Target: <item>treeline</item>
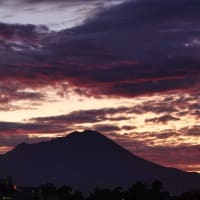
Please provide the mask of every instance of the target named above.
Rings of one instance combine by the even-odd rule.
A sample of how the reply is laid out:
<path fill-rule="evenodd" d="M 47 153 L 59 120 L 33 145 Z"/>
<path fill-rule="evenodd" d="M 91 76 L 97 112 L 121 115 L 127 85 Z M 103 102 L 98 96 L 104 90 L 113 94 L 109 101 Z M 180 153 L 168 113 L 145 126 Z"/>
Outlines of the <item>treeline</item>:
<path fill-rule="evenodd" d="M 67 186 L 63 186 L 59 188 L 57 188 L 52 184 L 50 183 L 42 185 L 39 188 L 38 194 L 40 194 L 40 198 L 39 196 L 34 199 L 41 200 L 39 199 L 44 200 L 52 199 L 52 196 L 57 196 L 57 200 L 200 200 L 200 190 L 195 190 L 184 193 L 178 196 L 174 196 L 170 195 L 170 193 L 164 190 L 162 182 L 158 180 L 154 180 L 151 185 L 148 185 L 141 182 L 138 182 L 134 184 L 129 188 L 127 190 L 123 190 L 121 187 L 117 187 L 112 189 L 104 188 L 97 188 L 86 197 L 81 192 L 76 190 L 74 192 L 71 187 Z"/>
<path fill-rule="evenodd" d="M 200 200 L 200 190 L 192 190 L 177 196 L 170 195 L 170 193 L 164 190 L 163 185 L 159 180 L 155 180 L 150 184 L 148 185 L 141 182 L 138 182 L 134 184 L 129 188 L 125 190 L 121 187 L 117 187 L 112 189 L 106 188 L 97 188 L 93 190 L 90 194 L 84 195 L 81 191 L 75 190 L 68 186 L 57 187 L 51 183 L 47 183 L 35 188 L 27 188 L 29 187 L 20 188 L 20 187 L 13 190 L 10 188 L 5 189 L 4 193 L 0 188 L 0 199 L 24 200 Z"/>

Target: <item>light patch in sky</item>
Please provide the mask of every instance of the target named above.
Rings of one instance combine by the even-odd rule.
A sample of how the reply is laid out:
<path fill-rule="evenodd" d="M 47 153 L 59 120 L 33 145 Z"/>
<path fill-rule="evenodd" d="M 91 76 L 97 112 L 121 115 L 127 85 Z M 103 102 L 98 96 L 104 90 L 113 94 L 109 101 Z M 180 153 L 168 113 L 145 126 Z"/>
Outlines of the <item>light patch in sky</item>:
<path fill-rule="evenodd" d="M 32 4 L 30 3 L 16 4 L 16 2 L 8 1 L 8 3 L 0 5 L 0 16 L 1 22 L 11 24 L 26 24 L 41 25 L 45 25 L 51 29 L 49 30 L 60 31 L 58 30 L 68 29 L 82 24 L 89 18 L 93 17 L 99 10 L 118 5 L 126 1 L 127 0 L 120 0 L 110 1 L 103 0 L 99 1 L 92 1 L 88 3 L 82 2 L 71 2 L 66 3 L 62 2 L 52 3 L 42 3 Z"/>
<path fill-rule="evenodd" d="M 23 122 L 23 119 L 24 120 L 36 117 L 43 117 L 61 115 L 67 114 L 73 111 L 81 110 L 98 109 L 108 107 L 108 108 L 112 107 L 116 108 L 120 106 L 123 106 L 124 101 L 126 101 L 130 103 L 133 101 L 125 98 L 119 99 L 110 98 L 108 99 L 98 99 L 90 97 L 83 97 L 76 94 L 72 92 L 68 97 L 62 97 L 57 95 L 57 91 L 50 87 L 47 87 L 42 90 L 38 91 L 44 93 L 45 93 L 47 97 L 46 101 L 41 102 L 38 99 L 38 103 L 25 100 L 18 101 L 12 102 L 11 106 L 20 108 L 22 109 L 18 109 L 11 111 L 0 111 L 0 121 L 17 122 Z M 31 90 L 27 90 L 27 89 L 23 91 L 26 92 L 24 91 L 34 92 Z M 36 89 L 35 92 L 38 92 Z M 137 102 L 137 100 L 134 101 Z"/>
<path fill-rule="evenodd" d="M 85 110 L 99 109 L 108 108 L 116 108 L 122 107 L 125 105 L 130 108 L 134 106 L 138 107 L 139 106 L 144 104 L 142 103 L 152 100 L 156 102 L 159 101 L 163 101 L 167 96 L 160 96 L 155 95 L 151 97 L 135 97 L 134 99 L 124 98 L 116 99 L 118 98 L 94 98 L 90 97 L 80 96 L 72 91 L 67 96 L 63 96 L 58 95 L 58 91 L 53 88 L 49 87 L 45 88 L 42 90 L 35 90 L 35 92 L 45 93 L 46 100 L 39 101 L 33 102 L 28 100 L 24 100 L 12 102 L 12 107 L 20 108 L 12 111 L 0 111 L 0 121 L 15 122 L 26 122 L 32 118 L 54 116 L 65 115 L 71 112 L 80 110 L 84 111 Z M 189 127 L 193 127 L 199 121 L 195 117 L 188 114 L 181 116 L 181 120 L 172 120 L 165 123 L 155 123 L 151 123 L 144 121 L 147 119 L 163 117 L 163 113 L 159 114 L 151 112 L 143 111 L 143 113 L 138 114 L 137 112 L 127 113 L 120 113 L 119 116 L 115 115 L 114 117 L 127 117 L 127 120 L 118 121 L 118 126 L 124 126 L 128 125 L 137 127 L 134 129 L 137 133 L 141 133 L 149 131 L 154 132 L 161 132 L 167 129 L 175 130 L 179 130 L 187 125 Z M 106 121 L 106 123 L 111 125 L 114 123 L 111 121 Z M 24 92 L 34 92 L 34 90 L 28 90 L 24 90 Z M 190 119 L 188 122 L 188 116 Z M 131 132 L 134 130 L 129 130 Z M 125 132 L 129 132 L 128 130 Z"/>

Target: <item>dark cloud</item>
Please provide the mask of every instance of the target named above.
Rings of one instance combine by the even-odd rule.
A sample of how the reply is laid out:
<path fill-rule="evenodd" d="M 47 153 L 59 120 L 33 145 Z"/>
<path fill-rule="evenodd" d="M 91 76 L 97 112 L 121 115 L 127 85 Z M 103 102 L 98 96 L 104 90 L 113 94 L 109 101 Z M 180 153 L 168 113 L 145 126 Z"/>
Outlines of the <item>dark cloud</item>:
<path fill-rule="evenodd" d="M 36 26 L 29 24 L 31 25 L 8 24 L 10 25 L 4 23 L 0 23 L 0 39 L 6 41 L 15 41 L 15 40 L 19 41 L 35 42 L 44 34 L 49 32 L 48 28 L 45 26 Z"/>
<path fill-rule="evenodd" d="M 68 128 L 67 125 L 68 124 L 64 125 L 53 123 L 30 123 L 26 122 L 22 123 L 16 122 L 0 122 L 0 153 L 9 150 L 13 148 L 17 145 L 23 142 L 30 143 L 35 143 L 50 139 L 55 137 L 55 133 L 57 137 L 66 135 L 66 132 L 72 132 L 73 130 L 73 126 L 72 126 Z"/>
<path fill-rule="evenodd" d="M 134 129 L 138 127 L 134 126 L 124 125 L 126 126 L 122 126 L 121 129 L 121 130 L 126 131 L 134 130 Z"/>
<path fill-rule="evenodd" d="M 176 121 L 181 119 L 174 117 L 170 115 L 163 115 L 163 116 L 152 118 L 146 119 L 145 122 L 150 123 L 148 122 L 153 123 L 159 124 L 160 123 L 164 123 L 164 124 L 170 121 Z"/>
<path fill-rule="evenodd" d="M 113 115 L 121 113 L 122 114 L 128 110 L 130 109 L 125 107 L 120 107 L 118 108 L 110 108 L 96 109 L 86 110 L 74 111 L 68 114 L 64 115 L 54 116 L 45 117 L 41 117 L 30 119 L 33 121 L 41 123 L 51 123 L 64 124 L 62 123 L 71 124 L 90 123 L 92 123 L 103 122 L 107 120 L 112 121 L 116 121 L 125 120 L 128 118 L 126 117 L 116 117 Z"/>
<path fill-rule="evenodd" d="M 180 3 L 154 1 L 138 3 L 133 1 L 103 13 L 103 15 L 98 16 L 80 28 L 74 29 L 74 33 L 79 37 L 79 41 L 70 41 L 76 52 L 76 45 L 83 45 L 84 53 L 79 50 L 80 55 L 79 59 L 87 64 L 93 64 L 93 68 L 85 70 L 83 74 L 78 77 L 77 84 L 82 83 L 91 88 L 92 92 L 97 94 L 133 96 L 143 94 L 148 94 L 154 92 L 161 92 L 170 90 L 189 89 L 198 82 L 199 71 L 196 63 L 198 63 L 198 57 L 194 57 L 188 49 L 184 48 L 184 44 L 191 35 L 184 29 L 180 29 L 180 34 L 185 36 L 180 41 L 179 34 L 175 34 L 171 33 L 173 28 L 177 27 L 177 23 L 173 21 L 167 21 L 170 13 L 166 13 L 166 7 L 176 7 L 180 6 L 186 8 Z M 179 18 L 178 22 L 182 21 L 179 16 L 184 14 L 179 12 L 175 15 Z M 108 67 L 96 67 L 97 63 L 104 65 Z M 171 28 L 163 26 L 167 23 L 171 23 Z M 86 50 L 90 47 L 93 51 L 88 54 Z M 93 88 L 94 81 L 98 84 L 98 88 Z M 173 35 L 168 36 L 169 32 Z M 168 37 L 166 41 L 163 38 Z M 109 52 L 104 55 L 103 52 Z M 154 16 L 158 16 L 155 20 Z M 187 19 L 191 21 L 193 19 Z M 186 17 L 184 12 L 185 19 Z"/>
<path fill-rule="evenodd" d="M 192 136 L 196 137 L 200 136 L 200 126 L 198 125 L 194 125 L 196 126 L 189 127 L 185 127 L 181 129 L 181 132 L 185 133 L 183 134 L 187 136 Z"/>
<path fill-rule="evenodd" d="M 6 146 L 12 148 L 21 143 L 22 143 L 22 141 L 26 143 L 35 143 L 39 142 L 43 140 L 48 140 L 51 138 L 47 137 L 40 137 L 42 138 L 36 137 L 29 137 L 28 135 L 24 134 L 11 135 L 9 134 L 0 134 L 0 146 Z"/>
<path fill-rule="evenodd" d="M 55 116 L 41 117 L 31 119 L 31 121 L 39 123 L 54 123 L 61 124 L 65 123 L 70 124 L 97 123 L 101 122 L 108 121 L 113 123 L 125 120 L 133 119 L 136 117 L 132 116 L 128 116 L 129 114 L 136 115 L 144 114 L 148 112 L 154 113 L 157 114 L 166 113 L 166 115 L 164 115 L 159 118 L 151 119 L 147 119 L 146 122 L 165 123 L 171 120 L 179 120 L 178 118 L 174 117 L 167 113 L 179 112 L 178 111 L 178 110 L 171 108 L 167 105 L 162 104 L 157 102 L 152 103 L 150 100 L 139 105 L 133 106 L 127 106 L 112 108 L 108 107 L 108 108 L 95 109 L 85 110 L 74 111 L 68 114 Z M 134 129 L 137 128 L 133 125 L 134 126 L 128 126 L 128 125 L 123 127 L 123 129 L 128 130 Z"/>
<path fill-rule="evenodd" d="M 20 1 L 16 0 L 10 0 L 10 5 L 11 3 L 18 4 L 34 4 L 47 3 L 51 3 L 56 4 L 63 3 L 74 4 L 89 3 L 87 4 L 94 2 L 98 4 L 98 3 L 100 4 L 105 1 L 103 0 L 56 0 L 58 1 L 52 0 L 18 0 Z M 0 5 L 5 5 L 5 4 L 7 0 L 1 0 Z M 104 2 L 108 1 L 106 2 L 112 2 L 117 0 L 107 0 Z"/>
<path fill-rule="evenodd" d="M 149 131 L 138 133 L 133 131 L 127 135 L 133 139 L 131 140 L 143 140 L 147 143 L 151 143 L 153 145 L 158 145 L 157 143 L 161 141 L 163 141 L 163 143 L 166 139 L 170 139 L 175 138 L 181 135 L 181 136 L 185 134 L 184 133 L 176 131 L 172 129 L 167 129 L 163 130 L 159 132 L 153 132 Z"/>
<path fill-rule="evenodd" d="M 188 164 L 188 166 L 194 165 L 193 166 L 195 167 L 196 164 L 198 167 L 200 160 L 199 161 L 200 146 L 198 145 L 180 145 L 175 147 L 166 146 L 152 147 L 148 147 L 146 148 L 146 152 L 143 150 L 142 149 L 138 150 L 137 154 L 143 157 L 166 166 L 172 166 L 177 168 L 181 168 L 186 170 Z"/>
<path fill-rule="evenodd" d="M 35 100 L 44 100 L 44 96 L 45 97 L 42 93 L 36 92 L 31 92 L 21 91 L 16 88 L 10 88 L 3 86 L 2 88 L 0 85 L 0 90 L 1 94 L 0 99 L 0 104 L 7 103 L 11 101 L 22 100 L 28 100 L 26 99 L 34 101 Z"/>
<path fill-rule="evenodd" d="M 155 101 L 157 100 L 152 101 L 149 101 L 143 102 L 143 104 L 135 107 L 138 109 L 138 114 L 140 109 L 140 113 L 150 112 L 153 113 L 158 114 L 169 113 L 173 113 L 178 112 L 178 111 L 174 105 L 173 107 L 173 103 L 171 103 L 169 104 L 161 100 Z"/>
<path fill-rule="evenodd" d="M 121 130 L 118 126 L 105 124 L 101 124 L 93 126 L 93 129 L 100 132 L 105 133 L 113 132 L 117 132 Z"/>
<path fill-rule="evenodd" d="M 61 126 L 58 126 L 53 124 L 49 124 L 31 123 L 26 123 L 4 122 L 0 122 L 0 135 L 3 134 L 14 134 L 12 135 L 19 134 L 31 134 L 42 133 L 40 134 L 47 133 L 55 133 L 64 132 L 65 130 L 65 128 Z"/>
<path fill-rule="evenodd" d="M 49 2 L 56 3 L 57 2 L 73 3 L 83 3 L 84 2 L 85 3 L 95 2 L 99 3 L 97 2 L 101 3 L 102 0 L 58 0 L 55 2 L 55 0 L 22 0 L 25 2 L 34 3 Z M 108 2 L 112 2 L 114 0 L 107 0 Z"/>
<path fill-rule="evenodd" d="M 32 143 L 40 142 L 40 141 L 52 139 L 51 138 L 50 134 L 53 137 L 55 137 L 54 134 L 62 135 L 66 135 L 65 131 L 73 131 L 65 126 L 53 124 L 48 124 L 32 123 L 4 122 L 0 122 L 0 153 L 5 152 L 12 149 L 13 148 L 17 145 L 23 142 Z M 49 136 L 48 136 L 44 134 L 49 134 Z"/>
<path fill-rule="evenodd" d="M 198 42 L 199 38 L 198 22 L 199 10 L 200 5 L 194 0 L 178 1 L 164 1 L 152 0 L 150 1 L 131 1 L 99 13 L 96 17 L 88 21 L 83 25 L 70 30 L 65 30 L 55 33 L 45 33 L 45 37 L 39 37 L 38 41 L 38 45 L 43 47 L 38 51 L 38 48 L 29 50 L 25 52 L 17 52 L 9 50 L 1 50 L 0 54 L 5 57 L 1 62 L 0 69 L 5 78 L 13 78 L 12 74 L 17 71 L 21 72 L 14 77 L 19 81 L 27 83 L 27 87 L 34 87 L 36 84 L 34 80 L 38 80 L 37 85 L 42 84 L 48 85 L 57 82 L 68 81 L 71 86 L 75 86 L 79 88 L 76 92 L 90 96 L 99 96 L 104 95 L 111 96 L 121 96 L 132 97 L 138 95 L 149 95 L 153 93 L 161 93 L 171 91 L 184 91 L 190 93 L 199 86 L 199 59 L 198 50 L 200 47 Z M 31 40 L 35 27 L 31 26 L 23 27 L 16 25 L 11 27 L 11 32 L 19 31 L 19 37 Z M 11 39 L 13 34 L 9 32 L 7 27 L 8 37 L 6 40 Z M 5 59 L 9 55 L 9 60 Z M 173 12 L 169 14 L 168 10 Z"/>

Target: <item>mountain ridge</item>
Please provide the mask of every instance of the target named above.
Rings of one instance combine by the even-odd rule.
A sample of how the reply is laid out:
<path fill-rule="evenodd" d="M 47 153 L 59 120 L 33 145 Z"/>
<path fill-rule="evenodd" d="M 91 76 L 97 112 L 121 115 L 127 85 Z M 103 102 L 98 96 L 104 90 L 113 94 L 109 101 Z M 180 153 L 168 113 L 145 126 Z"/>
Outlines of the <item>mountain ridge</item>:
<path fill-rule="evenodd" d="M 119 186 L 127 187 L 137 181 L 150 182 L 156 179 L 160 179 L 164 184 L 168 190 L 174 193 L 181 192 L 196 187 L 200 184 L 200 174 L 189 173 L 173 168 L 164 167 L 149 161 L 147 161 L 135 155 L 96 131 L 86 130 L 82 132 L 73 132 L 65 137 L 53 139 L 49 141 L 32 144 L 22 143 L 2 157 L 0 155 L 0 176 L 10 175 L 14 177 L 18 185 L 28 186 L 37 185 L 47 182 L 52 182 L 58 185 L 68 184 L 75 188 L 85 191 L 90 191 L 95 187 L 108 187 Z"/>

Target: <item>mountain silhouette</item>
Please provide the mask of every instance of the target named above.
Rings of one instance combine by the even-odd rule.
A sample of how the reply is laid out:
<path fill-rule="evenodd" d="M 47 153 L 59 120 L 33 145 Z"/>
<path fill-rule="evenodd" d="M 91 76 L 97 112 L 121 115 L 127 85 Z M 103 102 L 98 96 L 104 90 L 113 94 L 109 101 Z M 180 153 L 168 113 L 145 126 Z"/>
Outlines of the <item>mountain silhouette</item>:
<path fill-rule="evenodd" d="M 111 187 L 120 186 L 127 187 L 138 181 L 148 182 L 149 183 L 155 179 L 161 180 L 164 184 L 165 188 L 174 193 L 179 193 L 200 186 L 200 175 L 196 173 L 190 173 L 175 169 L 161 166 L 145 160 L 129 152 L 106 137 L 97 132 L 89 130 L 82 132 L 74 132 L 65 137 L 35 144 L 29 144 L 23 143 L 19 145 L 13 150 L 4 155 L 0 156 L 0 177 L 4 177 L 8 175 L 12 176 L 17 184 L 23 186 L 36 186 L 48 182 L 52 182 L 59 186 L 66 184 L 83 191 L 88 192 L 97 187 Z"/>

